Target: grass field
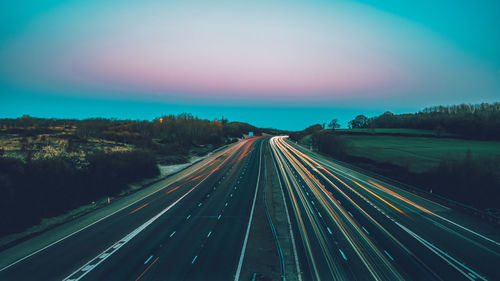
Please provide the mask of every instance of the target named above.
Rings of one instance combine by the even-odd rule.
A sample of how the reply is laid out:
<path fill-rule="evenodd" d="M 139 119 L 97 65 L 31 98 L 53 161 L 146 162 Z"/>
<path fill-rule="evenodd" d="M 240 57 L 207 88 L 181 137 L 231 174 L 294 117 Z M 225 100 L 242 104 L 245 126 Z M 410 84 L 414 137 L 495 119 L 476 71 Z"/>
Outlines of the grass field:
<path fill-rule="evenodd" d="M 348 154 L 355 156 L 368 158 L 380 162 L 387 162 L 402 166 L 407 166 L 410 171 L 415 172 L 422 172 L 438 165 L 442 159 L 463 159 L 470 148 L 473 157 L 482 157 L 498 159 L 500 162 L 500 142 L 488 141 L 479 141 L 445 138 L 435 138 L 398 136 L 342 135 L 341 138 L 345 139 L 348 143 Z"/>
<path fill-rule="evenodd" d="M 408 129 L 404 128 L 378 128 L 370 129 L 359 128 L 355 129 L 337 129 L 336 132 L 343 134 L 392 134 L 409 135 L 430 136 L 436 136 L 436 132 L 431 130 Z M 448 133 L 442 133 L 441 136 L 453 137 L 455 135 Z"/>

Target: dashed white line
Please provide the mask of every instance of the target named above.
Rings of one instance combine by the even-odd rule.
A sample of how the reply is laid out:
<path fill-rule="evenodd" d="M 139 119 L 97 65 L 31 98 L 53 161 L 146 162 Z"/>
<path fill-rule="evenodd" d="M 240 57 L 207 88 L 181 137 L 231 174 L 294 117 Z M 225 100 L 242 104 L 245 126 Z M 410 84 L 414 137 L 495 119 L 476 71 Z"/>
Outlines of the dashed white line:
<path fill-rule="evenodd" d="M 366 233 L 367 234 L 369 235 L 369 233 L 363 226 L 362 228 Z"/>
<path fill-rule="evenodd" d="M 193 265 L 196 260 L 198 256 L 195 256 L 192 261 L 191 263 L 192 263 Z"/>
<path fill-rule="evenodd" d="M 339 250 L 339 251 L 341 254 L 343 258 L 343 259 L 347 261 L 347 258 L 343 251 L 340 249 Z"/>
<path fill-rule="evenodd" d="M 175 231 L 174 231 L 170 234 L 170 238 L 177 232 Z"/>
<path fill-rule="evenodd" d="M 207 235 L 207 238 L 211 236 L 212 232 L 211 230 Z"/>
<path fill-rule="evenodd" d="M 191 214 L 189 214 L 186 218 L 187 221 L 191 216 Z"/>
<path fill-rule="evenodd" d="M 330 228 L 328 227 L 327 226 L 327 230 L 331 236 L 333 234 Z"/>
<path fill-rule="evenodd" d="M 385 254 L 393 261 L 394 261 L 393 257 L 385 250 L 384 249 Z"/>
<path fill-rule="evenodd" d="M 152 259 L 153 255 L 152 255 L 143 263 L 146 264 Z"/>

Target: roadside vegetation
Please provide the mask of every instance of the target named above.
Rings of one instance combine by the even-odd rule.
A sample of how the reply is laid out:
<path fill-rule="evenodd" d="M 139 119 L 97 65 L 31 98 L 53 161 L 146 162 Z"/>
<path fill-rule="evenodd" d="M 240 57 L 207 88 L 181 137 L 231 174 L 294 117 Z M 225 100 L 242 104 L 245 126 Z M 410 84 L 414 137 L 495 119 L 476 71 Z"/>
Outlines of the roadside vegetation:
<path fill-rule="evenodd" d="M 434 107 L 415 114 L 396 115 L 388 113 L 370 119 L 360 115 L 350 122 L 351 129 L 324 129 L 319 123 L 301 131 L 290 134 L 291 139 L 306 147 L 362 168 L 465 204 L 499 215 L 500 210 L 500 145 L 500 104 L 465 105 L 446 107 Z"/>
<path fill-rule="evenodd" d="M 427 108 L 418 113 L 400 114 L 394 114 L 388 111 L 381 115 L 376 117 L 369 118 L 363 115 L 359 115 L 353 120 L 349 122 L 350 129 L 377 129 L 386 128 L 411 129 L 433 131 L 436 137 L 449 136 L 480 140 L 500 140 L 500 103 L 495 103 L 491 104 L 485 103 L 481 104 L 473 105 L 464 104 L 451 106 L 437 106 Z"/>
<path fill-rule="evenodd" d="M 129 151 L 131 152 L 99 153 L 89 155 L 88 164 L 84 167 L 78 167 L 76 163 L 67 158 L 52 158 L 35 160 L 28 162 L 13 158 L 0 157 L 0 236 L 21 231 L 30 226 L 39 223 L 41 219 L 56 216 L 77 207 L 91 202 L 105 196 L 113 196 L 118 194 L 123 190 L 127 188 L 127 184 L 146 178 L 157 176 L 159 172 L 154 155 L 144 151 Z"/>
<path fill-rule="evenodd" d="M 158 164 L 173 164 L 189 162 L 190 157 L 203 155 L 218 147 L 235 141 L 250 131 L 260 135 L 261 130 L 249 124 L 224 120 L 206 120 L 197 118 L 189 114 L 163 116 L 151 121 L 120 120 L 96 118 L 82 120 L 66 119 L 45 119 L 26 116 L 15 119 L 0 119 L 0 236 L 18 232 L 39 223 L 41 219 L 60 215 L 70 210 L 108 196 L 115 196 L 128 189 L 130 184 L 159 175 Z"/>

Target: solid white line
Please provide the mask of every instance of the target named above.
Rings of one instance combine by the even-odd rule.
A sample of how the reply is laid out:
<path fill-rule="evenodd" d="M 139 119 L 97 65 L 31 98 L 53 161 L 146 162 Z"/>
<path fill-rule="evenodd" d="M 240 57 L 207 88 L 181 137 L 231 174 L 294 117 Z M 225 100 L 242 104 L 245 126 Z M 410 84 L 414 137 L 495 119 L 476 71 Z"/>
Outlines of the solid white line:
<path fill-rule="evenodd" d="M 248 224 L 244 241 L 239 261 L 234 281 L 238 281 L 240 277 L 241 271 L 242 266 L 245 253 L 249 235 L 252 220 L 256 201 L 260 179 L 261 168 L 262 154 L 262 146 L 263 142 L 262 140 L 260 147 L 259 168 L 258 172 L 258 176 L 256 186 L 256 190 L 255 192 L 251 210 Z"/>

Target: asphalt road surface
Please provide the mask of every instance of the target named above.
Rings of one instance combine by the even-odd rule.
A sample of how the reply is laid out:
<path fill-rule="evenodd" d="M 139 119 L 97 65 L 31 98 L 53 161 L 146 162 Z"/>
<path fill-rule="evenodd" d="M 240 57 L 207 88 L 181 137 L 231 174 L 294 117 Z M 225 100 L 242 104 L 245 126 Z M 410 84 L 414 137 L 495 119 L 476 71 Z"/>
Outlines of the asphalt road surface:
<path fill-rule="evenodd" d="M 276 233 L 275 237 L 294 236 L 294 256 L 300 274 L 289 280 L 500 280 L 500 254 L 499 231 L 471 217 L 345 167 L 294 145 L 283 137 L 257 137 L 244 140 L 229 148 L 195 172 L 43 249 L 11 263 L 0 270 L 0 280 L 242 280 L 241 272 L 245 258 L 259 184 L 267 178 L 262 176 L 263 162 L 271 156 L 275 175 L 280 180 L 271 187 L 282 190 L 291 223 L 291 232 Z M 265 145 L 272 152 L 264 154 Z"/>
<path fill-rule="evenodd" d="M 295 230 L 302 241 L 301 261 L 304 280 L 500 280 L 500 249 L 498 229 L 490 229 L 489 236 L 469 227 L 469 222 L 459 220 L 462 216 L 453 210 L 331 162 L 324 158 L 301 148 L 296 147 L 284 137 L 274 137 L 270 141 L 288 198 L 296 223 Z"/>
<path fill-rule="evenodd" d="M 252 138 L 241 142 L 231 148 L 225 153 L 189 177 L 171 185 L 42 251 L 10 266 L 0 271 L 0 280 L 197 280 L 233 280 L 240 264 L 242 248 L 245 240 L 252 206 L 261 164 L 260 159 L 262 139 Z"/>

